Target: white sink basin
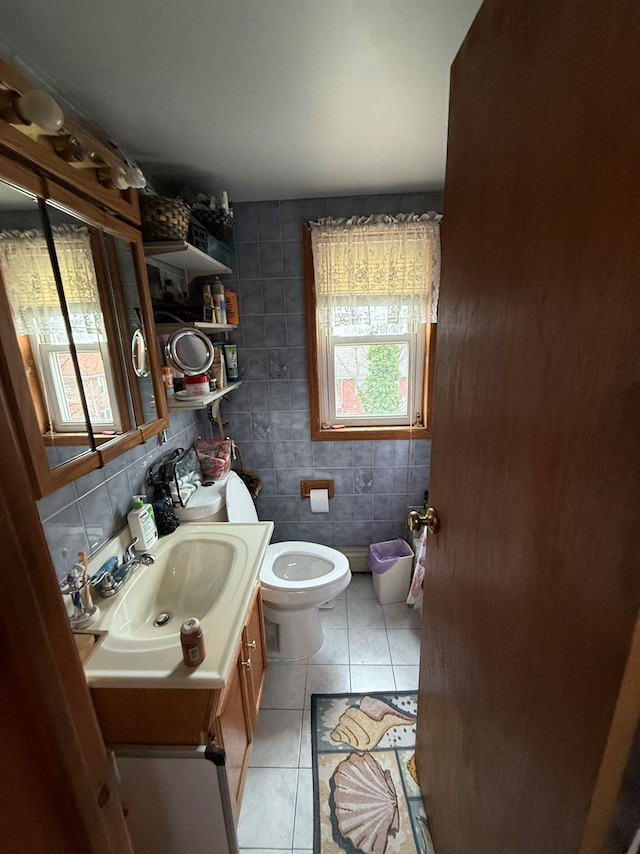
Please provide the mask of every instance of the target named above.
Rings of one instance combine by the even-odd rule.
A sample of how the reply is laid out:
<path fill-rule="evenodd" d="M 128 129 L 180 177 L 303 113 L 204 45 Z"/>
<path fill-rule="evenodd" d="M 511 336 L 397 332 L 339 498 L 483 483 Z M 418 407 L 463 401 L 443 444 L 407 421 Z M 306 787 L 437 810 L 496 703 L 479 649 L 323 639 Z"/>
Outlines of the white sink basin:
<path fill-rule="evenodd" d="M 84 667 L 90 685 L 96 687 L 223 687 L 233 666 L 241 632 L 259 579 L 259 570 L 272 530 L 272 523 L 239 524 L 225 523 L 182 524 L 173 534 L 161 539 L 151 551 L 157 559 L 151 566 L 140 566 L 116 595 L 109 599 L 96 599 L 102 611 L 99 621 L 91 628 L 107 630 L 109 634 Z M 188 668 L 183 664 L 179 634 L 181 625 L 188 617 L 197 617 L 202 624 L 206 648 L 205 662 L 197 668 Z M 106 553 L 101 553 L 97 564 L 104 560 Z"/>
<path fill-rule="evenodd" d="M 114 640 L 123 641 L 128 647 L 133 642 L 162 646 L 168 638 L 178 638 L 181 624 L 191 616 L 203 621 L 215 606 L 228 584 L 232 567 L 239 560 L 246 563 L 246 548 L 243 543 L 229 543 L 201 535 L 180 540 L 158 555 L 154 564 L 136 572 L 118 595 L 118 603 L 112 618 L 109 630 Z"/>

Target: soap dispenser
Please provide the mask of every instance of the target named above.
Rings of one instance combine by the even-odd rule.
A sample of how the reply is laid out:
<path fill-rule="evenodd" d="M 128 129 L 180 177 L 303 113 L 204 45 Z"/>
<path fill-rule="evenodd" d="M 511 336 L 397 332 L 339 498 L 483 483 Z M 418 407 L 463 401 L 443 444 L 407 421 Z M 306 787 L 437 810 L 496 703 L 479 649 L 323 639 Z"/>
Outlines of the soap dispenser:
<path fill-rule="evenodd" d="M 158 534 L 152 507 L 145 500 L 144 496 L 134 496 L 133 508 L 128 514 L 127 519 L 132 537 L 138 539 L 138 550 L 146 550 L 155 544 L 158 539 Z"/>

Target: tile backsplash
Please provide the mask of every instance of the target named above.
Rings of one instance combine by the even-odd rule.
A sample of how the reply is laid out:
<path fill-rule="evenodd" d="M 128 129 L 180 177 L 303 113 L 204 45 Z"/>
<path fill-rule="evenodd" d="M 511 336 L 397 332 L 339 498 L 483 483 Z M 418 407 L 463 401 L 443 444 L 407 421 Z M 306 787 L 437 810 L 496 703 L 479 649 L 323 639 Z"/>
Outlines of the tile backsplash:
<path fill-rule="evenodd" d="M 168 431 L 168 442 L 161 444 L 156 436 L 108 464 L 105 468 L 94 471 L 39 501 L 38 508 L 57 575 L 60 579 L 76 560 L 78 551 L 93 553 L 126 524 L 126 517 L 131 507 L 133 494 L 146 493 L 145 478 L 147 470 L 158 457 L 176 447 L 187 447 L 201 435 L 211 436 L 210 425 L 206 415 L 201 413 L 172 411 L 171 416 L 171 427 Z"/>
<path fill-rule="evenodd" d="M 257 471 L 265 484 L 257 501 L 260 518 L 276 522 L 273 540 L 306 539 L 337 547 L 366 546 L 373 542 L 405 535 L 407 508 L 421 504 L 430 479 L 430 441 L 369 441 L 310 442 L 301 228 L 304 221 L 325 216 L 346 216 L 443 210 L 441 193 L 418 193 L 391 196 L 368 196 L 242 203 L 235 205 L 237 257 L 233 275 L 225 279 L 239 296 L 241 323 L 232 339 L 238 344 L 242 385 L 224 400 L 221 407 L 228 431 L 240 447 L 244 467 Z M 162 446 L 156 438 L 38 502 L 38 507 L 56 571 L 60 578 L 75 561 L 78 550 L 93 553 L 125 525 L 133 494 L 145 491 L 144 476 L 150 465 L 167 450 L 192 444 L 199 435 L 212 435 L 206 414 L 172 411 L 168 442 Z M 301 479 L 334 479 L 335 495 L 328 514 L 311 514 L 308 500 L 300 499 Z"/>
<path fill-rule="evenodd" d="M 242 450 L 246 467 L 256 470 L 265 483 L 258 500 L 259 517 L 276 521 L 274 540 L 307 539 L 337 547 L 366 546 L 372 542 L 404 535 L 408 507 L 421 504 L 430 479 L 430 441 L 310 442 L 301 228 L 304 221 L 325 216 L 343 217 L 443 210 L 441 193 L 418 193 L 401 195 L 346 197 L 235 204 L 237 262 L 231 286 L 238 292 L 241 321 L 234 338 L 238 346 L 242 384 L 222 405 L 224 417 L 229 419 L 229 431 Z M 308 500 L 300 499 L 300 480 L 333 478 L 336 492 L 328 514 L 311 514 Z"/>

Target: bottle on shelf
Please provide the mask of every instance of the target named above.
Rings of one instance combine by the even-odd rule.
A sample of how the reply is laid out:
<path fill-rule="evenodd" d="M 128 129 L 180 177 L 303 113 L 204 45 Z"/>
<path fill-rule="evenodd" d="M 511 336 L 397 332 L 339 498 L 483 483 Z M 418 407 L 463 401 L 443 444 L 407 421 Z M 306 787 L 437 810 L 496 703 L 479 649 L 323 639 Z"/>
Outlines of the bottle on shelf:
<path fill-rule="evenodd" d="M 236 293 L 229 288 L 225 288 L 224 291 L 225 301 L 227 316 L 227 323 L 234 325 L 239 325 L 239 318 L 238 301 Z"/>
<path fill-rule="evenodd" d="M 213 296 L 211 292 L 211 287 L 208 283 L 203 286 L 202 296 L 203 298 L 203 322 L 216 322 Z"/>
<path fill-rule="evenodd" d="M 223 324 L 227 324 L 227 314 L 225 300 L 225 292 L 224 287 L 220 279 L 216 277 L 213 284 L 213 298 L 215 310 L 216 322 Z"/>

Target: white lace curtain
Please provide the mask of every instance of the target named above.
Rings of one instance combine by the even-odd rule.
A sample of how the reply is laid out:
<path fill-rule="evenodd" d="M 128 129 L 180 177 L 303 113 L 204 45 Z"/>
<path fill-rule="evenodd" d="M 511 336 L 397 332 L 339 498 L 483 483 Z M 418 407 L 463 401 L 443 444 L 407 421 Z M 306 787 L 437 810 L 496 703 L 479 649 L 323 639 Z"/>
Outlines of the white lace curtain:
<path fill-rule="evenodd" d="M 34 335 L 43 344 L 66 344 L 68 340 L 54 275 L 46 240 L 41 231 L 0 231 L 0 267 L 11 306 L 15 327 L 19 335 Z M 75 343 L 95 343 L 106 339 L 88 228 L 73 226 L 53 227 L 54 242 Z"/>
<path fill-rule="evenodd" d="M 419 215 L 409 214 L 343 219 L 326 218 L 310 223 L 313 252 L 317 303 L 321 327 L 327 329 L 339 326 L 405 326 L 413 332 L 420 323 L 436 322 L 439 287 L 440 259 L 439 214 L 431 213 Z"/>

